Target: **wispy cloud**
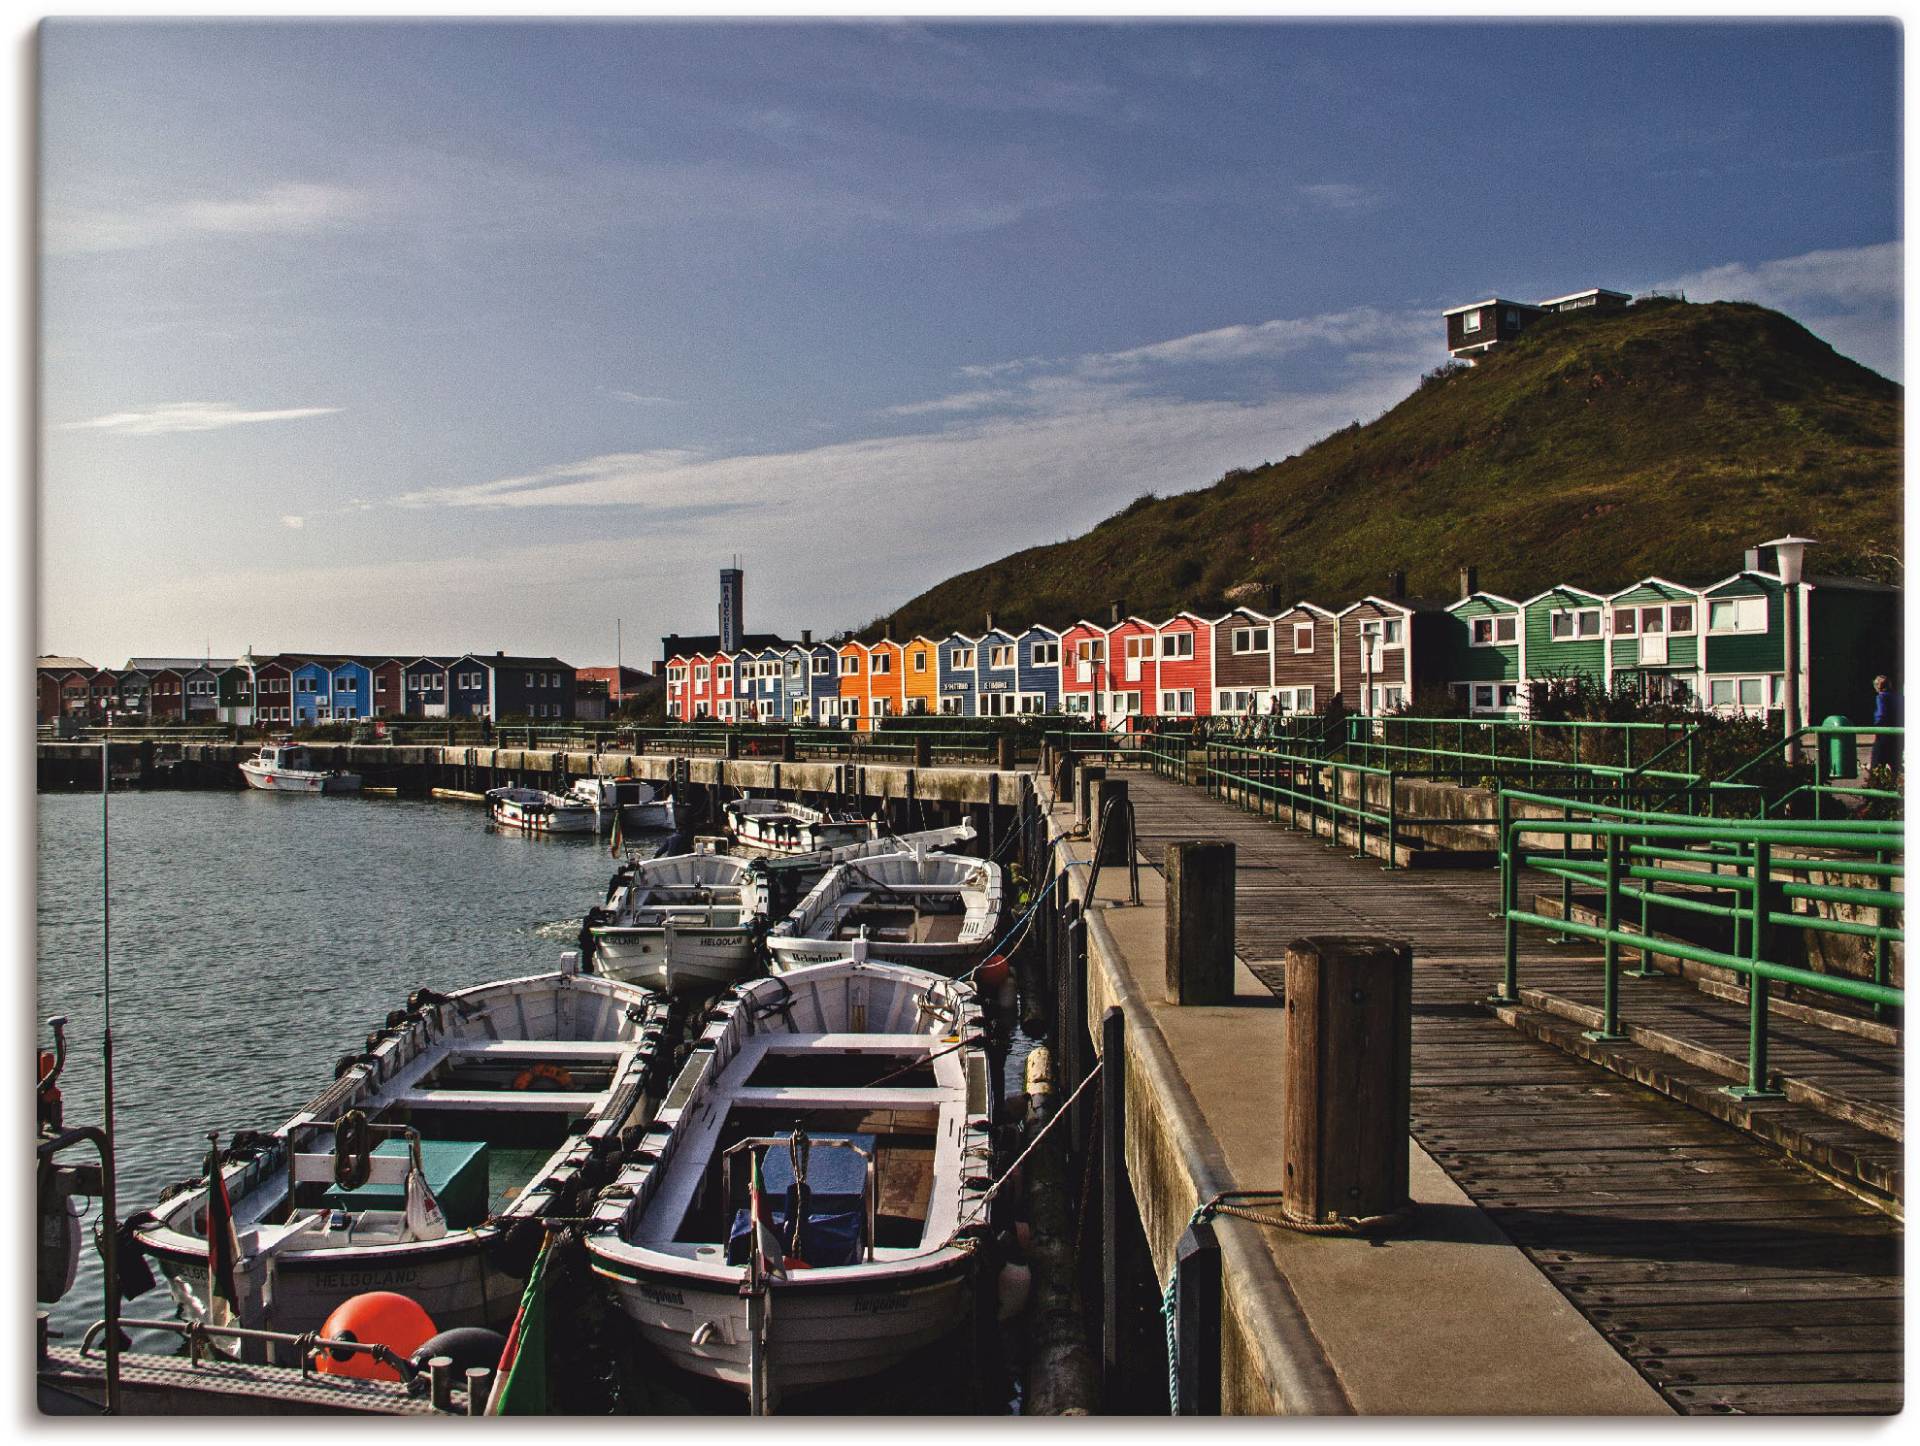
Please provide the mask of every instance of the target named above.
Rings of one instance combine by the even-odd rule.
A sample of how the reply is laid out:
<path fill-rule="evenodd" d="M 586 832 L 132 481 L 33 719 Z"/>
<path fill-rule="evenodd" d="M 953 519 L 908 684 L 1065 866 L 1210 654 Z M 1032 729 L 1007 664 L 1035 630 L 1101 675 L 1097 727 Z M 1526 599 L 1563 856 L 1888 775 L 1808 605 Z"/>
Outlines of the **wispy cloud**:
<path fill-rule="evenodd" d="M 1658 289 L 1683 292 L 1691 301 L 1731 300 L 1750 301 L 1786 312 L 1834 345 L 1836 349 L 1889 376 L 1898 378 L 1902 373 L 1901 320 L 1904 297 L 1904 243 L 1891 241 L 1852 248 L 1822 250 L 1757 263 L 1729 262 L 1658 282 Z"/>
<path fill-rule="evenodd" d="M 306 232 L 343 225 L 371 212 L 373 202 L 366 192 L 331 185 L 286 182 L 246 194 L 150 202 L 121 207 L 49 205 L 44 243 L 51 254 L 108 252 L 158 245 L 187 238 L 211 236 L 251 236 Z"/>
<path fill-rule="evenodd" d="M 1296 193 L 1311 207 L 1333 213 L 1360 214 L 1373 211 L 1384 203 L 1385 195 L 1373 187 L 1340 181 L 1297 186 Z"/>
<path fill-rule="evenodd" d="M 906 417 L 975 411 L 1005 402 L 1015 395 L 1010 389 L 978 389 L 953 394 L 929 400 L 902 404 L 884 409 L 884 415 Z"/>
<path fill-rule="evenodd" d="M 62 424 L 61 430 L 91 430 L 131 436 L 145 436 L 217 430 L 235 426 L 302 419 L 339 413 L 341 408 L 328 406 L 246 411 L 230 402 L 175 402 L 145 407 Z"/>
<path fill-rule="evenodd" d="M 681 406 L 686 404 L 678 399 L 660 395 L 641 394 L 631 390 L 604 386 L 599 389 L 606 394 L 636 405 L 649 406 Z"/>

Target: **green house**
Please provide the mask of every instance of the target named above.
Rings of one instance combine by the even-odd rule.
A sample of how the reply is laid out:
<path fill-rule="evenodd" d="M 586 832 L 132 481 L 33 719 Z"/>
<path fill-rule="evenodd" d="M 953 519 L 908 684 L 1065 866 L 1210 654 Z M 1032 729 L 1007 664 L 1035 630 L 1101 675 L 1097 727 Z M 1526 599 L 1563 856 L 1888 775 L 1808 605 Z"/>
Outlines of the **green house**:
<path fill-rule="evenodd" d="M 1606 629 L 1608 688 L 1624 681 L 1636 682 L 1646 698 L 1685 704 L 1702 697 L 1700 632 L 1705 610 L 1699 591 L 1656 577 L 1650 577 L 1609 597 L 1609 617 Z"/>
<path fill-rule="evenodd" d="M 1797 711 L 1800 721 L 1815 724 L 1830 716 L 1846 716 L 1857 723 L 1871 720 L 1876 673 L 1899 674 L 1902 656 L 1900 589 L 1864 579 L 1806 574 L 1791 587 L 1776 574 L 1749 568 L 1702 590 L 1705 613 L 1703 698 L 1714 711 L 1748 713 L 1786 710 L 1789 612 L 1801 643 Z"/>
<path fill-rule="evenodd" d="M 1605 631 L 1608 602 L 1602 595 L 1560 584 L 1520 603 L 1523 616 L 1521 657 L 1524 681 L 1530 685 L 1557 679 L 1581 677 L 1600 687 L 1606 684 L 1607 666 Z"/>
<path fill-rule="evenodd" d="M 1475 714 L 1510 718 L 1519 715 L 1523 675 L 1522 604 L 1498 595 L 1475 591 L 1448 607 L 1443 656 L 1448 689 Z"/>

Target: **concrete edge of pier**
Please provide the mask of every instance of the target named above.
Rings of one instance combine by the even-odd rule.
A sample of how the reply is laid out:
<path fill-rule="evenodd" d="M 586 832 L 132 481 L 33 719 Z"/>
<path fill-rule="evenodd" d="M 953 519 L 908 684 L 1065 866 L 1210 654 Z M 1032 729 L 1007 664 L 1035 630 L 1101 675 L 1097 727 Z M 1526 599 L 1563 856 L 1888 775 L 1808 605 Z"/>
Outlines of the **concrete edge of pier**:
<path fill-rule="evenodd" d="M 1417 1144 L 1409 1139 L 1411 1190 L 1428 1223 L 1382 1246 L 1360 1239 L 1297 1235 L 1223 1215 L 1213 1221 L 1222 1252 L 1221 1409 L 1227 1414 L 1671 1414 L 1671 1407 Z M 1165 1280 L 1193 1208 L 1221 1191 L 1273 1186 L 1255 1172 L 1278 1170 L 1284 1014 L 1269 990 L 1238 960 L 1234 1005 L 1168 1006 L 1149 998 L 1164 969 L 1165 893 L 1159 872 L 1141 867 L 1139 906 L 1128 906 L 1127 868 L 1109 863 L 1100 874 L 1097 899 L 1087 911 L 1087 1018 L 1097 1046 L 1098 1017 L 1117 1005 L 1126 1019 L 1127 1169 L 1158 1279 Z M 1090 844 L 1074 835 L 1071 809 L 1056 809 L 1051 788 L 1039 781 L 1036 789 L 1063 890 L 1084 905 Z"/>

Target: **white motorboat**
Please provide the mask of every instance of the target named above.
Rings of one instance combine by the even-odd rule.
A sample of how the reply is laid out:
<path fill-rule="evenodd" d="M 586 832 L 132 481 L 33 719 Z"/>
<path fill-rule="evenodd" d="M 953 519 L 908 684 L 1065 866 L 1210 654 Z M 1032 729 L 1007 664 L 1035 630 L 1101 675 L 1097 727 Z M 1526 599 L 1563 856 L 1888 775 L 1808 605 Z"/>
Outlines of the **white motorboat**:
<path fill-rule="evenodd" d="M 956 977 L 982 960 L 997 938 L 1002 912 L 1002 869 L 991 861 L 918 849 L 851 860 L 835 865 L 792 913 L 772 926 L 766 940 L 775 974 L 850 956 L 857 939 L 866 938 L 876 952 L 893 961 Z"/>
<path fill-rule="evenodd" d="M 674 993 L 710 993 L 760 971 L 757 948 L 764 926 L 763 884 L 755 861 L 723 854 L 696 853 L 627 862 L 614 873 L 604 905 L 588 912 L 583 932 L 591 945 L 591 967 L 607 976 Z"/>
<path fill-rule="evenodd" d="M 585 803 L 594 809 L 598 831 L 607 832 L 617 821 L 622 834 L 671 831 L 676 827 L 675 805 L 671 796 L 647 781 L 637 778 L 592 776 L 575 779 L 565 795 L 571 801 Z"/>
<path fill-rule="evenodd" d="M 967 845 L 978 837 L 973 823 L 964 821 L 958 825 L 894 835 L 886 834 L 814 853 L 763 858 L 766 875 L 766 910 L 770 918 L 787 915 L 837 864 L 865 858 L 915 850 L 945 850 Z"/>
<path fill-rule="evenodd" d="M 595 833 L 598 825 L 594 805 L 565 796 L 529 787 L 507 786 L 488 790 L 484 795 L 491 822 L 497 826 L 532 833 L 555 834 Z"/>
<path fill-rule="evenodd" d="M 302 745 L 287 743 L 265 744 L 257 756 L 242 761 L 238 766 L 248 786 L 262 791 L 317 794 L 358 792 L 363 784 L 360 774 L 316 767 L 310 751 Z"/>
<path fill-rule="evenodd" d="M 395 1290 L 419 1303 L 437 1327 L 500 1326 L 513 1316 L 544 1215 L 579 1214 L 650 1120 L 668 1062 L 666 1003 L 643 989 L 574 971 L 570 954 L 559 972 L 475 986 L 446 995 L 418 990 L 362 1052 L 342 1057 L 334 1083 L 270 1136 L 239 1136 L 218 1167 L 230 1202 L 237 1249 L 233 1279 L 237 1297 L 219 1308 L 238 1325 L 294 1332 L 317 1330 L 343 1299 L 369 1289 Z M 128 1227 L 136 1247 L 159 1265 L 187 1319 L 209 1319 L 208 1176 L 173 1187 Z"/>
<path fill-rule="evenodd" d="M 591 1264 L 650 1343 L 684 1370 L 762 1395 L 866 1377 L 939 1340 L 969 1317 L 975 1239 L 986 1227 L 992 1097 L 979 1003 L 969 987 L 920 970 L 866 959 L 863 945 L 853 958 L 743 984 L 717 1006 L 642 1142 L 594 1209 L 587 1240 Z"/>
<path fill-rule="evenodd" d="M 873 839 L 880 832 L 875 822 L 850 812 L 818 810 L 798 803 L 762 798 L 745 797 L 723 805 L 729 831 L 739 851 L 776 856 L 807 854 Z"/>

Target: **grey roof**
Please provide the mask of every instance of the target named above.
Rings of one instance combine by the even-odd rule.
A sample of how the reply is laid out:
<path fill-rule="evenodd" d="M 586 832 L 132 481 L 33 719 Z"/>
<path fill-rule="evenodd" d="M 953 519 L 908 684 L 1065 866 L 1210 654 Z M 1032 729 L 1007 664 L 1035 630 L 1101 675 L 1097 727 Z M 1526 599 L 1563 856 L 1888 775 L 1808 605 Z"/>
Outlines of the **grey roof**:
<path fill-rule="evenodd" d="M 230 658 L 205 658 L 199 657 L 185 658 L 171 657 L 139 658 L 129 658 L 126 669 L 147 672 L 163 670 L 188 671 L 204 668 L 219 670 L 232 666 L 235 660 Z"/>
<path fill-rule="evenodd" d="M 81 658 L 61 655 L 39 655 L 36 660 L 36 668 L 40 670 L 73 671 L 80 670 L 93 671 L 95 666 Z"/>

